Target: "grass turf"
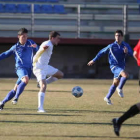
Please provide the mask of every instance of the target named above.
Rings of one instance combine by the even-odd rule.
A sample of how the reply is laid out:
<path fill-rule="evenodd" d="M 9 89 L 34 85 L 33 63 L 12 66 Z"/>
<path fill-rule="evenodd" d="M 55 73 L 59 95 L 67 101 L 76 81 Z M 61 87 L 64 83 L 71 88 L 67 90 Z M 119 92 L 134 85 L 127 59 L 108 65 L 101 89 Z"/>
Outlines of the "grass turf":
<path fill-rule="evenodd" d="M 118 96 L 116 91 L 111 99 L 113 104 L 112 106 L 108 106 L 103 100 L 112 82 L 111 80 L 90 80 L 82 79 L 78 80 L 70 79 L 65 79 L 56 82 L 52 84 L 48 85 L 46 94 L 45 99 L 45 103 L 44 107 L 47 112 L 42 114 L 37 112 L 37 95 L 39 90 L 36 86 L 36 80 L 31 80 L 23 93 L 20 97 L 19 101 L 17 105 L 12 105 L 11 101 L 6 104 L 4 110 L 0 112 L 0 140 L 47 140 L 45 139 L 52 140 L 118 140 L 116 139 L 125 140 L 131 140 L 140 139 L 140 120 L 138 115 L 130 119 L 125 122 L 121 129 L 121 137 L 116 137 L 113 131 L 112 123 L 111 122 L 112 118 L 117 117 L 121 115 L 132 105 L 139 102 L 138 83 L 137 81 L 132 81 L 128 80 L 124 88 L 124 97 L 123 99 Z M 17 79 L 0 79 L 0 100 L 2 100 L 8 92 L 8 91 L 12 89 Z M 75 98 L 71 93 L 71 89 L 75 86 L 80 86 L 83 88 L 84 92 L 83 96 L 79 98 Z"/>

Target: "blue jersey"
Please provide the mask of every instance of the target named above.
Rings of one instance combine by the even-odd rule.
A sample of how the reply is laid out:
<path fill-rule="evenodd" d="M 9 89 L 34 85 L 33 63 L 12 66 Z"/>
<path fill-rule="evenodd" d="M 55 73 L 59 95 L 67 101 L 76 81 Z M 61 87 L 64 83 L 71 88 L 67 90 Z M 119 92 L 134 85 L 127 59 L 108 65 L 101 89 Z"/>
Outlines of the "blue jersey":
<path fill-rule="evenodd" d="M 110 66 L 111 69 L 116 66 L 118 66 L 124 68 L 125 66 L 125 60 L 127 55 L 133 56 L 133 52 L 130 46 L 128 46 L 130 45 L 124 42 L 123 41 L 120 45 L 115 41 L 114 43 L 110 44 L 106 47 L 99 51 L 95 58 L 93 60 L 94 62 L 99 59 L 99 58 L 105 54 L 108 54 L 108 58 Z M 126 53 L 128 54 L 124 53 L 124 47 L 127 47 L 128 51 L 128 53 Z"/>
<path fill-rule="evenodd" d="M 22 45 L 18 42 L 14 45 L 8 50 L 7 51 L 0 54 L 0 60 L 1 60 L 10 56 L 13 54 L 14 54 L 16 63 L 15 64 L 16 68 L 19 67 L 32 68 L 33 56 L 34 52 L 37 52 L 38 48 L 38 47 L 34 41 L 28 39 L 24 45 Z"/>

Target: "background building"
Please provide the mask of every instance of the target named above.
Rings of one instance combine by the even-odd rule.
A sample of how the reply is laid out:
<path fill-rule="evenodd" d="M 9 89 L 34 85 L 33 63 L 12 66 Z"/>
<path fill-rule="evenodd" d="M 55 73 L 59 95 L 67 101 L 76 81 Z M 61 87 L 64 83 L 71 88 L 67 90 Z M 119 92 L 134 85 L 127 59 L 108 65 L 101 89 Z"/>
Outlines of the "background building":
<path fill-rule="evenodd" d="M 87 64 L 88 61 L 93 58 L 100 49 L 106 46 L 114 41 L 114 34 L 115 30 L 120 29 L 124 31 L 125 35 L 125 40 L 130 43 L 132 49 L 136 44 L 140 36 L 140 14 L 139 1 L 135 0 L 68 0 L 0 0 L 0 53 L 10 48 L 17 40 L 17 32 L 20 28 L 24 27 L 29 30 L 29 38 L 32 38 L 38 45 L 45 40 L 47 40 L 49 32 L 53 30 L 60 32 L 62 39 L 60 45 L 54 48 L 54 52 L 50 64 L 60 69 L 65 73 L 65 77 L 72 78 L 112 78 L 110 70 L 108 66 L 107 55 L 102 58 L 92 67 L 88 67 Z M 0 61 L 0 77 L 11 77 L 16 76 L 14 70 L 14 59 L 11 57 L 4 60 Z M 127 58 L 127 70 L 130 74 L 130 78 L 137 78 L 138 72 L 137 64 L 133 58 Z"/>

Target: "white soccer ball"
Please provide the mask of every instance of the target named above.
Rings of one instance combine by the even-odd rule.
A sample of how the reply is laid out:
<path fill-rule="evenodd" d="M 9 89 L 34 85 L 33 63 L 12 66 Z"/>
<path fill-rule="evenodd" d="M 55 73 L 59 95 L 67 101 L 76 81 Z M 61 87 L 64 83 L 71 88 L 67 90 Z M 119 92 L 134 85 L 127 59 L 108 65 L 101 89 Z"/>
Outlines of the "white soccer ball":
<path fill-rule="evenodd" d="M 72 90 L 72 95 L 76 97 L 77 98 L 82 96 L 83 94 L 83 89 L 81 87 L 77 86 L 75 86 Z"/>

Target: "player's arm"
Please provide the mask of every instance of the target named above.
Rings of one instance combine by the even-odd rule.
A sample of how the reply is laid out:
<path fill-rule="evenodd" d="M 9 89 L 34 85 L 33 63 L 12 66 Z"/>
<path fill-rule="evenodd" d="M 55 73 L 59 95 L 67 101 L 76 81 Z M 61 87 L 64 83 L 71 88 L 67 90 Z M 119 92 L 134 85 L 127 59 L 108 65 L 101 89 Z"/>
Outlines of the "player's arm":
<path fill-rule="evenodd" d="M 124 53 L 128 55 L 133 56 L 133 51 L 129 45 L 130 44 L 126 44 L 126 46 L 124 46 Z"/>
<path fill-rule="evenodd" d="M 133 51 L 129 45 L 128 48 L 128 55 L 133 56 Z"/>
<path fill-rule="evenodd" d="M 37 62 L 39 57 L 46 51 L 44 50 L 47 50 L 49 46 L 43 45 L 44 46 L 40 46 L 40 50 L 36 53 L 36 57 L 34 58 L 33 63 L 36 63 Z"/>
<path fill-rule="evenodd" d="M 138 59 L 138 54 L 140 47 L 140 39 L 137 44 L 134 48 L 133 56 L 137 62 Z"/>
<path fill-rule="evenodd" d="M 90 61 L 89 61 L 87 65 L 90 66 L 94 64 L 97 60 L 105 54 L 109 52 L 109 50 L 111 47 L 111 45 L 108 45 L 108 46 L 99 51 L 97 55 L 96 54 L 95 58 Z"/>
<path fill-rule="evenodd" d="M 137 62 L 137 52 L 135 50 L 133 53 L 133 56 Z"/>
<path fill-rule="evenodd" d="M 4 59 L 10 56 L 14 53 L 13 49 L 15 48 L 13 47 L 10 48 L 10 49 L 0 54 L 0 60 Z"/>
<path fill-rule="evenodd" d="M 39 47 L 33 40 L 29 39 L 27 40 L 30 42 L 31 46 L 29 47 L 32 47 L 35 54 L 39 49 Z"/>

